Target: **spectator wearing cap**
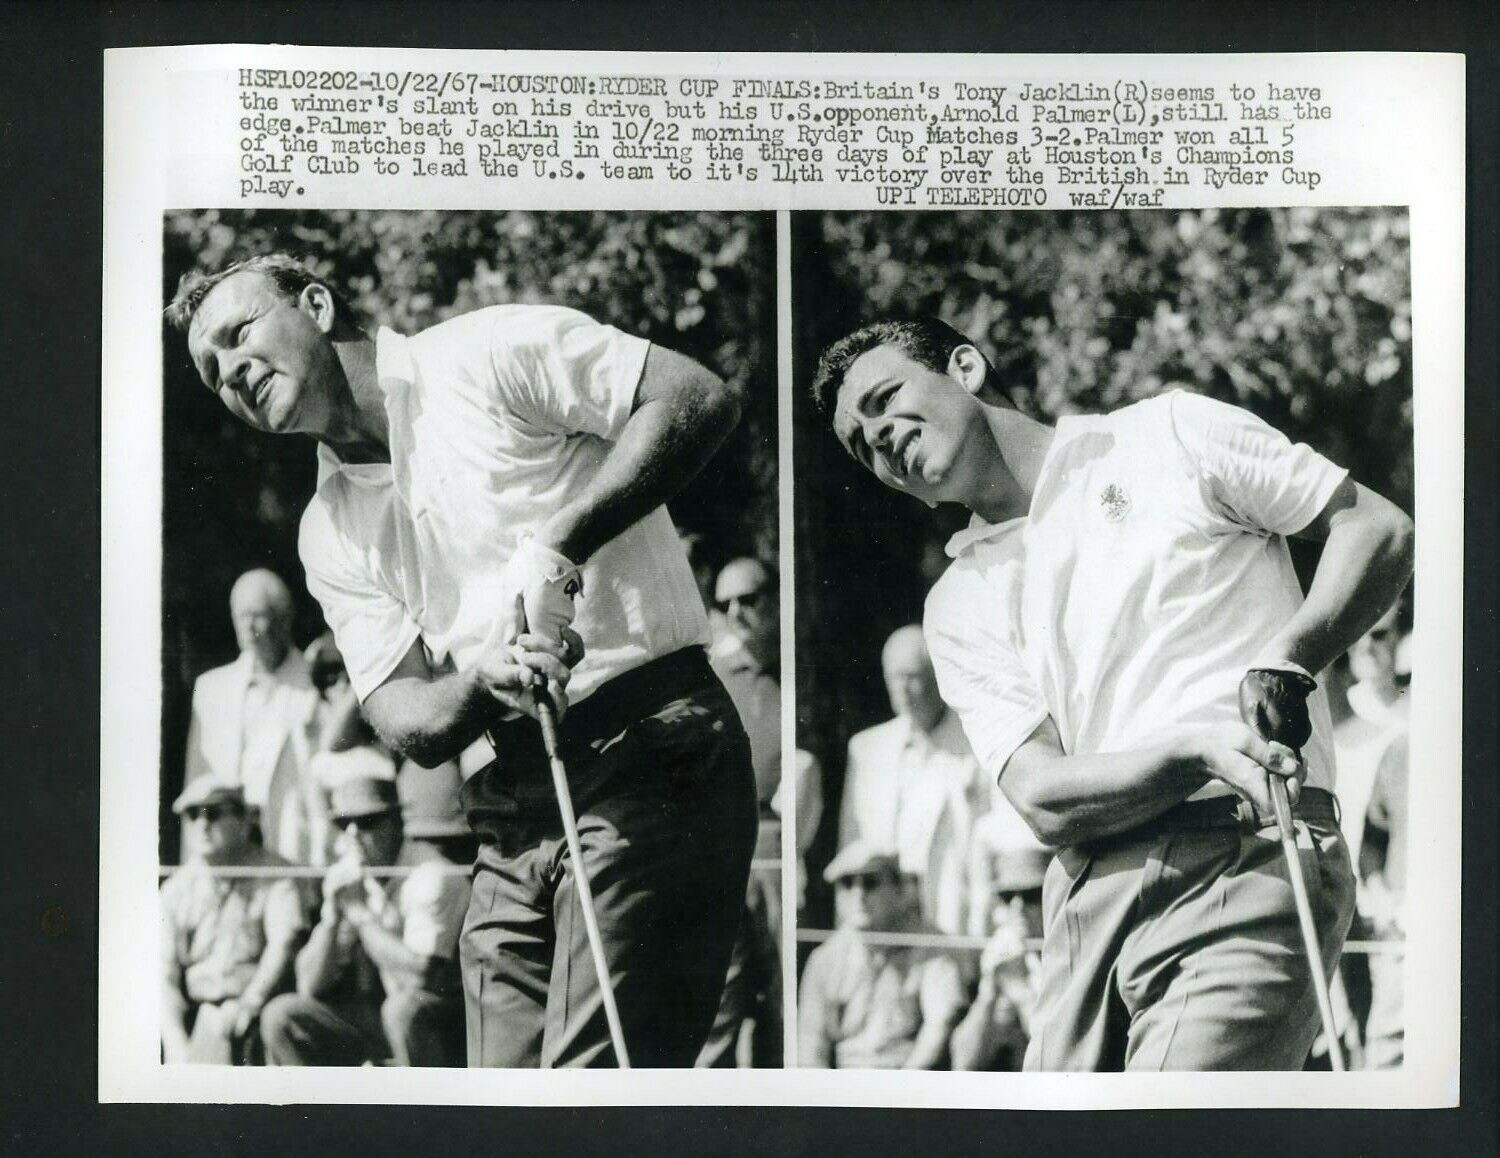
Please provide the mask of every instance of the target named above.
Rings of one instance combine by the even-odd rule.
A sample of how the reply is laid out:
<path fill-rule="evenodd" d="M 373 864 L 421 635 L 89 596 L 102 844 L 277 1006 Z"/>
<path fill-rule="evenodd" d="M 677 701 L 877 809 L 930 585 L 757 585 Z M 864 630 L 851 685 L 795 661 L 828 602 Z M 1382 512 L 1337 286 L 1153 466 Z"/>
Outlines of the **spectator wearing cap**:
<path fill-rule="evenodd" d="M 334 785 L 330 810 L 339 832 L 335 862 L 324 877 L 321 915 L 296 963 L 297 991 L 274 1000 L 261 1018 L 269 1063 L 283 1065 L 349 1065 L 389 1058 L 401 1066 L 438 1066 L 462 1064 L 463 1009 L 457 957 L 458 940 L 469 899 L 469 882 L 426 843 L 405 840 L 399 796 L 394 778 L 355 774 Z M 392 867 L 411 870 L 388 879 L 372 871 Z"/>
<path fill-rule="evenodd" d="M 889 636 L 881 653 L 882 669 L 894 718 L 854 735 L 849 743 L 839 827 L 840 846 L 862 838 L 895 850 L 902 873 L 914 884 L 923 915 L 944 933 L 966 932 L 968 900 L 967 865 L 970 836 L 976 818 L 988 809 L 991 794 L 958 720 L 941 699 L 921 627 L 908 624 Z"/>
<path fill-rule="evenodd" d="M 289 862 L 251 841 L 251 825 L 241 787 L 202 777 L 190 783 L 172 806 L 191 834 L 192 859 L 168 878 L 160 891 L 163 985 L 161 1032 L 164 1061 L 229 1064 L 258 1061 L 257 1020 L 270 997 L 288 986 L 294 954 L 308 926 L 302 893 L 292 880 L 264 874 L 234 876 L 221 871 L 235 868 L 268 869 L 287 867 Z"/>
<path fill-rule="evenodd" d="M 309 860 L 317 818 L 309 819 L 307 763 L 310 752 L 308 733 L 319 713 L 319 697 L 311 679 L 307 659 L 292 643 L 293 603 L 287 585 L 273 572 L 259 568 L 242 574 L 232 586 L 229 603 L 239 655 L 232 663 L 205 672 L 194 684 L 185 773 L 187 784 L 204 777 L 239 785 L 266 847 L 298 863 Z"/>
<path fill-rule="evenodd" d="M 812 1068 L 865 1069 L 937 1069 L 947 1064 L 949 1037 L 962 1016 L 965 1001 L 959 963 L 941 950 L 872 943 L 864 934 L 934 932 L 912 912 L 894 853 L 864 841 L 855 841 L 838 852 L 823 875 L 835 886 L 841 927 L 809 956 L 799 991 L 799 1063 Z"/>

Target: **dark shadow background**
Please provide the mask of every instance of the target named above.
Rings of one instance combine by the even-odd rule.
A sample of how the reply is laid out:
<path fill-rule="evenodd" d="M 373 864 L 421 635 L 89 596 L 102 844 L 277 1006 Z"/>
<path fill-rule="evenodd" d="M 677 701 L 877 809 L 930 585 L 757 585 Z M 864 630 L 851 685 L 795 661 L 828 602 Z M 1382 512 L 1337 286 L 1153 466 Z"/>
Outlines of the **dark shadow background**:
<path fill-rule="evenodd" d="M 489 305 L 540 302 L 565 305 L 693 357 L 746 392 L 744 420 L 691 487 L 669 505 L 679 529 L 699 533 L 707 561 L 718 564 L 738 554 L 758 554 L 774 562 L 777 552 L 774 215 L 767 213 L 668 213 L 202 210 L 169 213 L 164 222 L 163 304 L 169 301 L 182 274 L 191 269 L 211 271 L 251 255 L 282 251 L 302 259 L 346 296 L 371 333 L 380 325 L 410 335 L 449 317 Z M 252 567 L 268 567 L 286 579 L 296 603 L 295 642 L 304 646 L 324 628 L 319 607 L 307 592 L 296 545 L 298 521 L 315 485 L 316 465 L 312 439 L 265 436 L 236 421 L 201 383 L 187 356 L 184 337 L 164 324 L 163 507 L 163 695 L 160 827 L 163 863 L 175 863 L 180 826 L 171 820 L 170 803 L 181 789 L 193 682 L 205 669 L 233 660 L 236 649 L 228 613 L 228 593 L 236 577 Z"/>
<path fill-rule="evenodd" d="M 1242 406 L 1351 470 L 1355 478 L 1412 511 L 1412 425 L 1410 258 L 1407 213 L 1399 208 L 1104 212 L 792 214 L 799 744 L 818 756 L 825 773 L 825 818 L 810 860 L 810 924 L 827 928 L 831 915 L 819 872 L 834 850 L 848 736 L 891 715 L 878 664 L 882 641 L 901 624 L 920 621 L 926 592 L 949 562 L 942 547 L 969 516 L 952 505 L 933 510 L 885 488 L 846 454 L 812 403 L 809 388 L 821 349 L 864 323 L 890 316 L 937 315 L 977 342 L 1022 410 L 1049 421 L 1065 413 L 1102 413 L 1178 386 Z M 1293 542 L 1294 559 L 1306 584 L 1317 559 L 1317 546 Z"/>

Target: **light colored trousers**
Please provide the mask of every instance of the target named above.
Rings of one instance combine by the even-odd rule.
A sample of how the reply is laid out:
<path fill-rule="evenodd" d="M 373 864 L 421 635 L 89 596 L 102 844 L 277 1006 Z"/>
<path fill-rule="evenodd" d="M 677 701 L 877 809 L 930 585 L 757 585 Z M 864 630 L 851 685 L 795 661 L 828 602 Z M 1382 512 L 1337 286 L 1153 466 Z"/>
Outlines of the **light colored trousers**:
<path fill-rule="evenodd" d="M 1054 1071 L 1301 1070 L 1320 1025 L 1314 988 L 1303 947 L 1284 858 L 1274 825 L 1251 831 L 1249 826 L 1145 831 L 1062 850 L 1049 867 L 1044 890 L 1045 927 L 1041 989 L 1024 1069 Z M 1354 877 L 1329 797 L 1298 812 L 1298 843 L 1326 968 L 1333 970 L 1354 913 Z"/>

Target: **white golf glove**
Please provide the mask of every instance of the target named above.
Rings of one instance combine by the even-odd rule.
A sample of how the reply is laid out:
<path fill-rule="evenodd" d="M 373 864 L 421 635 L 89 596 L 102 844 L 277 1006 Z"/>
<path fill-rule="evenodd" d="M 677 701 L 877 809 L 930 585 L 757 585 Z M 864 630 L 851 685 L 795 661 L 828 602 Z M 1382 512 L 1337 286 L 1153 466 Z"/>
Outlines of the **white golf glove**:
<path fill-rule="evenodd" d="M 502 586 L 507 602 L 520 595 L 526 620 L 521 629 L 553 640 L 560 640 L 564 628 L 570 626 L 575 616 L 575 598 L 582 594 L 582 577 L 579 568 L 563 554 L 541 544 L 529 532 L 522 534 L 518 548 L 508 562 L 502 576 Z"/>

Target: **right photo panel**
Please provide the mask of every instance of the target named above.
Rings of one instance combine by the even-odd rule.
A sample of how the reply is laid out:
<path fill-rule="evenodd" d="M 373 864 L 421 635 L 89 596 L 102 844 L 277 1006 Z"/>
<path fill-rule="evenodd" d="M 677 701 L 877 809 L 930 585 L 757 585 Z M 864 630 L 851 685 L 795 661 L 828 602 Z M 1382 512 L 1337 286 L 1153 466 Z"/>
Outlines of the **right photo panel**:
<path fill-rule="evenodd" d="M 1405 207 L 1010 213 L 830 212 L 792 213 L 797 745 L 822 797 L 816 832 L 799 815 L 796 1059 L 801 1067 L 1065 1071 L 1378 1069 L 1401 1066 L 1414 496 L 1410 251 Z"/>

